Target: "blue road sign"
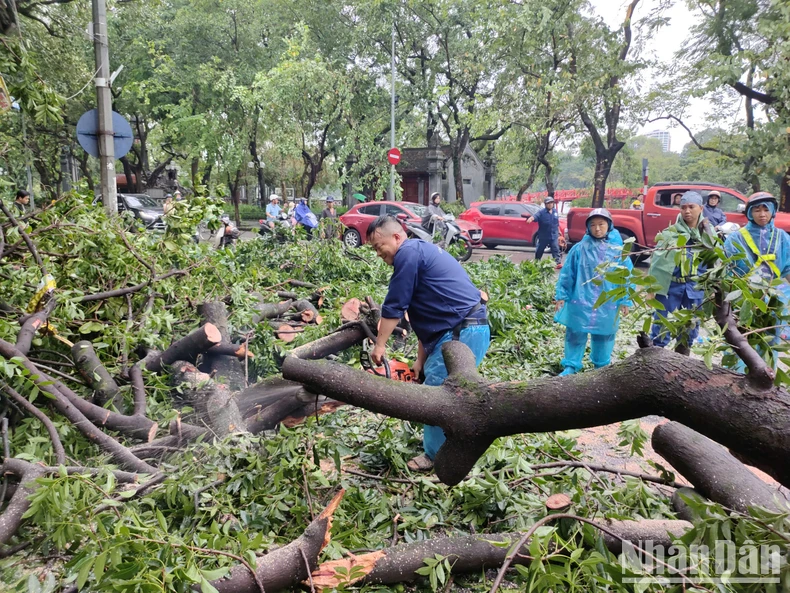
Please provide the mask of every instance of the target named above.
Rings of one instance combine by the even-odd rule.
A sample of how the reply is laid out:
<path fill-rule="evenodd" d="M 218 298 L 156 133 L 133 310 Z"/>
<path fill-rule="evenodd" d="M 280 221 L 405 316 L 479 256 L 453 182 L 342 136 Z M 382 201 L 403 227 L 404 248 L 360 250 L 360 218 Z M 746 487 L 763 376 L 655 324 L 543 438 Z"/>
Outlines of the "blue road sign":
<path fill-rule="evenodd" d="M 94 157 L 99 158 L 98 137 L 98 109 L 92 109 L 81 116 L 76 126 L 77 138 L 79 143 L 87 153 Z M 112 121 L 114 141 L 114 157 L 119 159 L 127 154 L 133 143 L 134 137 L 132 129 L 129 123 L 121 114 L 112 111 Z"/>

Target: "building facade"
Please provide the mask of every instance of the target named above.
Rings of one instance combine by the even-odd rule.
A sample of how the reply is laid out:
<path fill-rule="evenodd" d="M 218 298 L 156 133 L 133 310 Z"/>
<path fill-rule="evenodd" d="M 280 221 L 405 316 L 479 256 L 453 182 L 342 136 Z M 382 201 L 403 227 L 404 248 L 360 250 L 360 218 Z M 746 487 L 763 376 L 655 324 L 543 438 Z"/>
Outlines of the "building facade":
<path fill-rule="evenodd" d="M 434 192 L 439 192 L 446 201 L 451 202 L 461 199 L 466 206 L 481 199 L 494 199 L 496 194 L 495 169 L 493 163 L 485 163 L 471 147 L 467 146 L 461 158 L 461 172 L 463 179 L 463 196 L 456 196 L 455 181 L 450 146 L 433 143 L 426 148 L 403 148 L 401 161 L 396 168 L 401 178 L 402 200 L 427 205 L 430 195 Z"/>
<path fill-rule="evenodd" d="M 669 152 L 671 145 L 671 139 L 670 132 L 665 130 L 655 130 L 645 135 L 648 137 L 658 139 L 661 143 L 663 152 Z"/>

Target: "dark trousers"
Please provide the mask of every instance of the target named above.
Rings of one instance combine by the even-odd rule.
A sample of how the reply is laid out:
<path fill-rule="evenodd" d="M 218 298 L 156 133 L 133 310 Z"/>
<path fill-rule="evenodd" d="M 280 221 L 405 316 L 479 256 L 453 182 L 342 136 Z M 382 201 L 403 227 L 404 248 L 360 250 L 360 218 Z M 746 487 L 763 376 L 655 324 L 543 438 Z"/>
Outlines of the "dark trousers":
<path fill-rule="evenodd" d="M 561 256 L 557 238 L 553 239 L 549 238 L 542 238 L 539 236 L 536 241 L 535 259 L 539 261 L 542 257 L 546 248 L 549 247 L 552 256 L 557 263 L 561 263 Z"/>

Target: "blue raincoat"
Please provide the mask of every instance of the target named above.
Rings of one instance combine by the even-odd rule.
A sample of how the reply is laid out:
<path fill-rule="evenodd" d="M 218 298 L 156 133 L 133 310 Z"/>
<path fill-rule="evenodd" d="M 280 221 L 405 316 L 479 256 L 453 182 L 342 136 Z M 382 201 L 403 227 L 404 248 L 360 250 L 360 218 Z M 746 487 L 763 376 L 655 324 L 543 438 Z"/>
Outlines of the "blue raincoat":
<path fill-rule="evenodd" d="M 619 266 L 632 270 L 632 264 L 630 258 L 622 254 L 623 241 L 618 231 L 612 228 L 610 222 L 610 230 L 604 239 L 595 239 L 587 232 L 581 241 L 570 250 L 559 276 L 555 291 L 555 299 L 565 301 L 564 307 L 555 315 L 555 321 L 574 331 L 599 335 L 610 335 L 616 333 L 619 325 L 619 307 L 633 305 L 627 297 L 614 301 L 607 301 L 596 308 L 592 308 L 602 292 L 613 290 L 618 286 L 604 279 L 596 267 L 609 261 L 608 272 Z M 600 284 L 593 283 L 594 278 L 602 280 Z"/>
<path fill-rule="evenodd" d="M 610 221 L 608 234 L 603 239 L 595 239 L 587 232 L 581 241 L 572 248 L 562 269 L 555 290 L 555 299 L 564 301 L 564 305 L 555 316 L 555 321 L 566 326 L 565 353 L 562 363 L 564 370 L 561 375 L 573 374 L 582 370 L 582 361 L 589 336 L 591 347 L 590 358 L 595 368 L 607 366 L 610 361 L 620 317 L 619 310 L 621 306 L 631 306 L 631 300 L 626 296 L 594 306 L 602 292 L 613 290 L 619 285 L 603 279 L 603 274 L 597 270 L 599 265 L 608 264 L 605 271 L 612 271 L 618 267 L 626 268 L 630 274 L 632 267 L 631 259 L 622 253 L 623 241 L 618 231 L 613 229 Z"/>
<path fill-rule="evenodd" d="M 762 227 L 753 222 L 750 211 L 747 215 L 750 220 L 744 228 L 748 232 L 761 255 L 767 255 L 774 254 L 775 258 L 772 262 L 778 271 L 780 278 L 786 278 L 790 273 L 790 236 L 784 231 L 775 227 L 773 219 L 766 225 Z M 729 235 L 725 243 L 725 252 L 729 257 L 739 253 L 745 253 L 746 257 L 733 262 L 735 272 L 740 276 L 756 276 L 769 283 L 777 278 L 776 272 L 769 264 L 764 262 L 756 266 L 757 256 L 748 244 L 741 231 Z M 776 287 L 780 301 L 787 307 L 790 302 L 790 284 L 784 282 Z M 776 330 L 776 337 L 786 340 L 790 338 L 790 328 L 783 326 Z"/>
<path fill-rule="evenodd" d="M 727 222 L 726 215 L 719 206 L 713 207 L 706 204 L 703 208 L 703 212 L 704 218 L 708 220 L 715 228 Z"/>
<path fill-rule="evenodd" d="M 305 202 L 302 201 L 297 205 L 294 213 L 294 217 L 297 223 L 302 225 L 309 229 L 317 228 L 318 224 L 318 221 L 316 216 L 310 209 Z"/>

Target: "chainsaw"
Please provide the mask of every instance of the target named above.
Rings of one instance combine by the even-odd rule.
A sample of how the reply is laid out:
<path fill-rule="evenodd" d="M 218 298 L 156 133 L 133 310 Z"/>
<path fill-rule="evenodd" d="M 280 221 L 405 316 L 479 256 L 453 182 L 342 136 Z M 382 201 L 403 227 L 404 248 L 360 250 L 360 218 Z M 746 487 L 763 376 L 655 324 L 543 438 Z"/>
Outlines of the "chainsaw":
<path fill-rule="evenodd" d="M 400 361 L 383 359 L 383 365 L 378 367 L 374 365 L 370 356 L 374 345 L 371 340 L 366 339 L 363 343 L 360 355 L 360 362 L 363 370 L 375 375 L 404 382 L 416 382 L 416 378 L 408 364 Z"/>

